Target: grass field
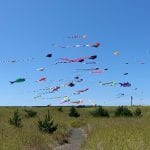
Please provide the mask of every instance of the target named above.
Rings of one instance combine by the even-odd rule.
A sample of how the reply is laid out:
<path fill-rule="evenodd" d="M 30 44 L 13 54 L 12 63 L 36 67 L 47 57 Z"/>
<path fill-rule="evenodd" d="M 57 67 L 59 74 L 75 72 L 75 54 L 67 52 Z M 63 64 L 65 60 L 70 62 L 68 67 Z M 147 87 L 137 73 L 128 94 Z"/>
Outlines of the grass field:
<path fill-rule="evenodd" d="M 86 150 L 150 150 L 150 107 L 141 107 L 143 115 L 142 117 L 114 117 L 114 113 L 115 107 L 104 107 L 109 111 L 111 115 L 109 118 L 93 117 L 90 113 L 94 108 L 79 108 L 76 110 L 80 113 L 80 117 L 74 118 L 68 116 L 69 111 L 70 107 L 64 107 L 63 112 L 59 112 L 56 107 L 43 107 L 35 108 L 37 107 L 29 108 L 25 108 L 34 110 L 38 112 L 37 116 L 34 118 L 29 118 L 25 117 L 24 107 L 18 107 L 18 109 L 22 117 L 23 124 L 23 128 L 17 128 L 9 124 L 9 119 L 13 114 L 13 113 L 17 108 L 15 107 L 0 107 L 0 150 L 33 150 L 39 149 L 43 150 L 52 149 L 58 145 L 63 143 L 63 139 L 67 137 L 70 128 L 75 127 L 80 127 L 84 128 L 88 136 L 84 143 L 82 145 L 81 149 Z M 40 117 L 42 119 L 47 112 L 48 108 L 54 120 L 54 123 L 58 123 L 58 129 L 52 134 L 48 134 L 40 132 L 38 128 L 38 121 Z M 129 109 L 134 110 L 136 107 L 129 107 Z"/>

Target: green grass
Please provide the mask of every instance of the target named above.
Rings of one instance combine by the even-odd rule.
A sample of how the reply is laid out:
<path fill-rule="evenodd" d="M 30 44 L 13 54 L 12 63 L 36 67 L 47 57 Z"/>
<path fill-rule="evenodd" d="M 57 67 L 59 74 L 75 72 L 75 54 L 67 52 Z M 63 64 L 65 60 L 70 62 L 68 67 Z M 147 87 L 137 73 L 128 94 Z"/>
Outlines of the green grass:
<path fill-rule="evenodd" d="M 70 117 L 68 117 L 67 112 L 61 113 L 56 110 L 56 108 L 34 108 L 32 109 L 38 112 L 38 113 L 37 117 L 33 118 L 29 118 L 25 117 L 26 113 L 24 112 L 23 108 L 19 108 L 19 112 L 21 113 L 23 122 L 23 127 L 19 129 L 15 127 L 10 125 L 8 121 L 10 117 L 11 117 L 13 113 L 17 108 L 0 108 L 0 150 L 11 150 L 32 149 L 39 146 L 39 147 L 42 145 L 47 145 L 47 147 L 53 147 L 57 144 L 56 142 L 62 139 L 67 133 L 69 128 L 70 128 L 70 124 L 72 121 Z M 39 131 L 38 127 L 38 123 L 39 118 L 43 118 L 46 113 L 47 113 L 47 109 L 50 109 L 50 112 L 54 120 L 54 123 L 58 123 L 59 124 L 57 132 L 51 135 L 52 134 L 46 134 Z"/>
<path fill-rule="evenodd" d="M 143 117 L 120 117 L 102 118 L 98 119 L 96 118 L 92 118 L 89 120 L 90 130 L 88 138 L 85 142 L 83 146 L 83 149 L 88 150 L 149 150 L 150 148 L 150 107 L 141 107 L 143 113 Z M 108 110 L 112 112 L 111 115 L 113 114 L 114 110 L 114 108 L 108 108 Z M 130 107 L 129 109 L 133 111 L 137 107 Z"/>
<path fill-rule="evenodd" d="M 143 116 L 138 118 L 139 117 L 130 117 L 126 118 L 120 117 L 114 117 L 114 113 L 115 107 L 105 107 L 110 113 L 110 118 L 92 117 L 91 112 L 94 108 L 79 108 L 76 110 L 80 112 L 80 117 L 78 118 L 69 117 L 68 115 L 70 107 L 63 107 L 63 112 L 60 112 L 54 107 L 45 108 L 47 107 L 33 108 L 25 108 L 30 109 L 37 111 L 37 116 L 33 118 L 27 118 L 25 115 L 24 108 L 20 107 L 18 109 L 21 114 L 23 121 L 23 127 L 19 129 L 9 124 L 9 119 L 13 114 L 13 112 L 18 108 L 12 107 L 4 108 L 6 107 L 0 107 L 0 150 L 32 150 L 37 149 L 41 147 L 49 148 L 53 148 L 60 143 L 62 143 L 63 139 L 67 136 L 68 132 L 71 127 L 84 127 L 87 133 L 88 133 L 88 137 L 82 146 L 82 150 L 149 150 L 150 148 L 150 107 L 140 107 L 142 110 Z M 58 130 L 52 134 L 48 134 L 40 132 L 38 128 L 38 123 L 39 118 L 43 118 L 47 112 L 48 108 L 54 120 L 54 123 L 58 124 Z M 129 109 L 133 111 L 137 107 L 129 107 Z"/>

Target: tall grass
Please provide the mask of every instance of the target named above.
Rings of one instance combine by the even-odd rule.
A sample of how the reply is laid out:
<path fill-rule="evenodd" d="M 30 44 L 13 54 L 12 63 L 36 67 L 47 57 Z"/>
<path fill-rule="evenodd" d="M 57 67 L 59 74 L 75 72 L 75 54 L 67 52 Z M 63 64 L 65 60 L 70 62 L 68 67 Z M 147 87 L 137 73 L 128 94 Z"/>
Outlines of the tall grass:
<path fill-rule="evenodd" d="M 91 118 L 89 121 L 90 124 L 92 129 L 87 139 L 82 148 L 85 150 L 149 150 L 150 148 L 150 111 L 149 107 L 142 108 L 143 116 L 142 118 L 133 117 L 131 118 L 122 117 L 116 118 L 117 117 L 105 118 L 99 118 L 101 119 Z M 128 108 L 133 111 L 136 109 L 133 107 Z M 109 110 L 113 112 L 115 108 L 109 108 Z"/>
<path fill-rule="evenodd" d="M 23 127 L 19 129 L 15 127 L 10 125 L 8 121 L 10 117 L 17 108 L 10 107 L 8 108 L 0 107 L 0 150 L 23 150 L 46 149 L 53 149 L 57 145 L 63 143 L 65 138 L 68 136 L 68 132 L 70 128 L 75 127 L 85 128 L 88 136 L 85 142 L 83 143 L 82 148 L 84 150 L 150 150 L 150 107 L 141 107 L 143 115 L 142 117 L 133 117 L 129 118 L 119 117 L 114 117 L 114 112 L 116 108 L 114 107 L 104 107 L 109 111 L 110 117 L 108 118 L 96 117 L 96 118 L 91 115 L 91 111 L 95 110 L 95 108 L 78 108 L 77 110 L 80 114 L 80 118 L 69 117 L 69 108 L 63 107 L 63 112 L 58 111 L 56 107 L 42 108 L 32 108 L 32 110 L 37 111 L 37 116 L 33 118 L 27 118 L 23 108 L 18 108 L 20 114 L 21 114 L 23 123 Z M 54 123 L 58 124 L 58 129 L 52 134 L 48 134 L 40 132 L 38 128 L 38 122 L 39 118 L 43 118 L 47 113 L 48 108 L 54 120 Z M 133 112 L 137 107 L 128 107 Z"/>
<path fill-rule="evenodd" d="M 59 130 L 52 135 L 50 134 L 41 133 L 38 128 L 38 122 L 39 118 L 44 118 L 45 114 L 47 113 L 47 109 L 49 109 L 49 108 L 34 108 L 32 109 L 38 112 L 38 116 L 34 118 L 28 118 L 27 119 L 26 114 L 23 109 L 24 108 L 18 108 L 20 115 L 21 113 L 22 119 L 23 127 L 20 129 L 10 125 L 8 121 L 10 117 L 16 109 L 17 108 L 0 108 L 0 150 L 17 150 L 30 149 L 34 149 L 34 147 L 39 147 L 39 148 L 43 145 L 45 145 L 49 147 L 54 147 L 57 143 L 57 141 L 61 140 L 66 135 L 71 123 L 72 122 L 67 113 L 68 113 L 68 110 L 65 111 L 67 112 L 62 113 L 58 112 L 55 108 L 51 108 L 50 107 L 50 111 L 54 119 L 54 123 L 55 122 L 59 124 L 58 129 Z"/>

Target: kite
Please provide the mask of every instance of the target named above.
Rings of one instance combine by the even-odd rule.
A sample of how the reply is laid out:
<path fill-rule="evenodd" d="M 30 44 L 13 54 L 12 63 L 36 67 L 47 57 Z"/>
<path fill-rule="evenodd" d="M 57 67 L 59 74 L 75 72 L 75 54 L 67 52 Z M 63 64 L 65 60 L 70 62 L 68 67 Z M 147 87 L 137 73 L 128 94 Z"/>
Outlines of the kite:
<path fill-rule="evenodd" d="M 33 92 L 45 91 L 49 91 L 50 92 L 38 93 L 41 94 L 45 94 L 52 93 L 59 90 L 61 87 L 66 87 L 66 86 L 70 87 L 74 87 L 76 85 L 72 82 L 58 86 L 50 87 L 46 87 L 42 89 L 34 90 Z M 44 81 L 47 79 L 45 77 L 45 80 L 44 79 L 44 78 L 41 78 L 41 79 L 36 82 L 43 81 Z"/>
<path fill-rule="evenodd" d="M 58 58 L 62 61 L 60 61 L 55 64 L 62 63 L 67 63 L 78 62 L 82 62 L 86 60 L 87 59 L 92 59 L 92 60 L 97 58 L 97 55 L 91 55 L 93 56 L 83 57 L 74 59 L 64 58 Z"/>
<path fill-rule="evenodd" d="M 99 70 L 101 69 L 97 70 L 94 70 L 90 73 L 97 74 L 103 73 L 103 70 Z"/>
<path fill-rule="evenodd" d="M 85 46 L 92 47 L 98 48 L 100 45 L 100 43 L 96 42 L 98 43 L 90 44 L 89 44 Z"/>
<path fill-rule="evenodd" d="M 114 55 L 119 55 L 121 53 L 118 51 L 113 52 Z"/>
<path fill-rule="evenodd" d="M 75 85 L 72 81 L 71 83 L 67 84 L 67 86 L 72 87 L 76 86 Z"/>
<path fill-rule="evenodd" d="M 85 62 L 82 64 L 96 64 L 96 62 Z"/>
<path fill-rule="evenodd" d="M 10 60 L 1 60 L 0 63 L 13 63 L 22 62 L 26 62 L 33 61 L 35 59 L 33 58 L 25 58 L 27 59 L 23 59 L 15 60 L 16 59 Z"/>
<path fill-rule="evenodd" d="M 56 82 L 54 83 L 59 82 L 60 82 L 64 80 L 65 79 L 60 79 L 58 80 L 49 80 L 52 82 Z"/>
<path fill-rule="evenodd" d="M 40 95 L 36 96 L 35 95 L 34 99 L 40 98 L 42 96 Z"/>
<path fill-rule="evenodd" d="M 44 98 L 41 99 L 59 99 L 63 97 L 59 96 L 58 96 L 56 97 Z"/>
<path fill-rule="evenodd" d="M 86 59 L 82 58 L 72 59 L 64 58 L 60 58 L 62 61 L 57 62 L 56 64 L 61 63 L 67 63 L 78 62 L 82 62 Z"/>
<path fill-rule="evenodd" d="M 34 92 L 43 91 L 47 91 L 49 92 L 37 93 L 41 95 L 52 93 L 53 93 L 59 90 L 61 88 L 58 86 L 56 86 L 54 87 L 42 89 L 36 90 L 38 91 L 32 91 Z"/>
<path fill-rule="evenodd" d="M 76 76 L 75 79 L 79 79 L 81 77 Z"/>
<path fill-rule="evenodd" d="M 51 91 L 50 93 L 52 93 L 59 90 L 60 88 L 60 86 L 56 86 L 51 88 L 50 87 Z"/>
<path fill-rule="evenodd" d="M 52 54 L 47 54 L 46 57 L 50 57 L 48 58 L 52 57 Z"/>
<path fill-rule="evenodd" d="M 100 68 L 92 68 L 88 69 L 77 69 L 75 70 L 82 71 L 91 71 L 91 73 L 92 73 L 95 74 L 93 73 L 98 74 L 103 73 L 103 70 L 100 70 Z"/>
<path fill-rule="evenodd" d="M 47 78 L 43 77 L 38 80 L 35 82 L 39 82 L 46 81 L 46 79 Z"/>
<path fill-rule="evenodd" d="M 64 99 L 60 104 L 62 104 L 70 101 L 70 98 L 67 96 L 65 96 Z"/>
<path fill-rule="evenodd" d="M 87 35 L 74 35 L 73 36 L 69 36 L 67 37 L 71 39 L 75 39 L 79 38 L 83 39 L 87 38 Z"/>
<path fill-rule="evenodd" d="M 97 58 L 97 55 L 93 55 L 89 57 L 88 58 L 88 59 L 92 59 L 93 60 Z"/>
<path fill-rule="evenodd" d="M 80 44 L 74 45 L 73 46 L 71 45 L 63 46 L 59 45 L 53 44 L 51 45 L 55 47 L 66 48 L 74 48 L 87 47 L 93 47 L 97 48 L 101 45 L 99 44 L 101 43 L 97 42 L 93 44 L 89 44 L 81 45 Z"/>
<path fill-rule="evenodd" d="M 38 68 L 35 70 L 40 71 L 44 71 L 46 69 L 42 68 Z"/>
<path fill-rule="evenodd" d="M 74 87 L 76 85 L 72 82 L 66 84 L 64 84 L 59 87 L 64 87 L 69 86 L 70 87 Z"/>
<path fill-rule="evenodd" d="M 51 88 L 48 87 L 46 87 L 42 89 L 35 90 L 32 92 L 36 92 L 48 90 Z"/>
<path fill-rule="evenodd" d="M 75 82 L 82 82 L 83 80 L 83 79 L 77 76 L 78 77 L 73 78 L 75 79 Z"/>
<path fill-rule="evenodd" d="M 47 91 L 49 92 L 37 93 L 41 95 L 46 94 L 53 93 L 57 91 L 62 87 L 66 86 L 66 85 L 62 85 L 60 86 L 56 86 L 43 89 L 40 89 L 36 91 L 32 91 L 34 92 L 43 91 Z M 67 85 L 67 86 L 68 86 L 69 85 Z"/>
<path fill-rule="evenodd" d="M 91 68 L 89 69 L 77 69 L 75 70 L 82 71 L 95 71 L 101 69 L 99 68 Z"/>
<path fill-rule="evenodd" d="M 117 84 L 115 81 L 107 82 L 103 83 L 100 81 L 99 83 L 103 86 L 108 86 L 106 85 L 110 86 L 113 86 Z"/>
<path fill-rule="evenodd" d="M 0 63 L 16 63 L 18 61 L 16 60 L 1 60 Z"/>
<path fill-rule="evenodd" d="M 74 93 L 75 94 L 79 94 L 89 90 L 89 88 L 84 88 L 86 89 L 79 90 Z"/>
<path fill-rule="evenodd" d="M 130 87 L 132 85 L 128 82 L 123 82 L 125 83 L 119 83 L 121 87 Z"/>
<path fill-rule="evenodd" d="M 83 100 L 78 100 L 80 101 L 74 101 L 70 103 L 78 104 L 83 103 Z"/>
<path fill-rule="evenodd" d="M 124 73 L 123 75 L 128 75 L 128 73 Z"/>
<path fill-rule="evenodd" d="M 23 82 L 27 81 L 26 80 L 25 78 L 19 78 L 14 81 L 9 81 L 11 84 Z"/>

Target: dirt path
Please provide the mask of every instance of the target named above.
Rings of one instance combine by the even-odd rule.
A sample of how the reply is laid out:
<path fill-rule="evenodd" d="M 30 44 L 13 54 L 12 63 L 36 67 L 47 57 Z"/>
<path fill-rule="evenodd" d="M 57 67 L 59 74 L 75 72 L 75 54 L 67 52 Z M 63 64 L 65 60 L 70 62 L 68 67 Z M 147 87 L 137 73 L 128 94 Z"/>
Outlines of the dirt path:
<path fill-rule="evenodd" d="M 70 136 L 68 140 L 68 143 L 67 143 L 63 145 L 61 145 L 55 148 L 54 150 L 80 150 L 81 146 L 81 145 L 84 141 L 87 135 L 85 133 L 83 129 L 79 128 L 72 128 L 70 132 Z"/>

